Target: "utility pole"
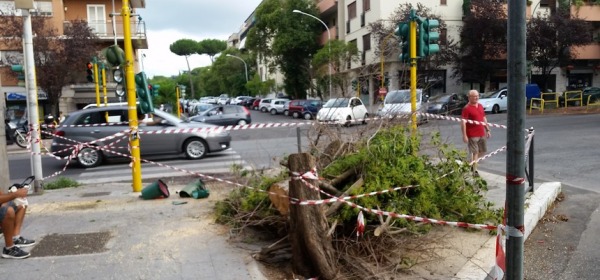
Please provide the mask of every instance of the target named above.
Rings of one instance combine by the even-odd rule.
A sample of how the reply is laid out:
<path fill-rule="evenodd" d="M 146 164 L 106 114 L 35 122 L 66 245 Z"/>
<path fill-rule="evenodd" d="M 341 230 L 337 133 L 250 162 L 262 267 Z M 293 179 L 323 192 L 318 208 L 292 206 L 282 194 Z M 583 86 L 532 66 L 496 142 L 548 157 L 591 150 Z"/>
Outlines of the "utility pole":
<path fill-rule="evenodd" d="M 7 116 L 6 109 L 6 98 L 4 94 L 0 96 L 0 116 L 3 121 L 0 125 L 0 168 L 3 170 L 8 170 L 8 164 L 7 148 L 6 137 L 5 132 L 6 132 L 5 128 L 8 124 L 4 122 Z M 10 185 L 10 181 L 9 172 L 0 172 L 0 189 L 3 193 L 7 192 Z"/>
<path fill-rule="evenodd" d="M 525 94 L 526 72 L 526 18 L 525 14 L 526 8 L 526 1 L 518 0 L 508 0 L 508 57 L 507 61 L 508 79 L 508 105 L 507 138 L 506 185 L 507 212 L 506 245 L 506 280 L 523 279 L 524 228 L 524 198 L 526 190 L 524 186 L 525 179 L 525 126 L 526 98 Z"/>
<path fill-rule="evenodd" d="M 417 30 L 416 11 L 413 9 L 411 9 L 410 14 L 410 24 L 409 28 L 410 44 L 409 48 L 410 58 L 410 83 L 411 105 L 411 128 L 413 135 L 416 135 L 417 127 L 416 103 L 417 87 L 417 34 Z"/>
<path fill-rule="evenodd" d="M 28 113 L 30 129 L 31 148 L 31 160 L 32 172 L 35 177 L 34 182 L 34 193 L 40 193 L 43 191 L 42 186 L 42 176 L 43 178 L 40 149 L 40 133 L 39 118 L 37 98 L 37 92 L 35 68 L 33 42 L 33 37 L 31 16 L 29 10 L 34 9 L 33 0 L 22 0 L 20 1 L 15 1 L 15 9 L 22 9 L 23 17 L 23 39 L 24 49 L 25 71 L 27 95 Z"/>

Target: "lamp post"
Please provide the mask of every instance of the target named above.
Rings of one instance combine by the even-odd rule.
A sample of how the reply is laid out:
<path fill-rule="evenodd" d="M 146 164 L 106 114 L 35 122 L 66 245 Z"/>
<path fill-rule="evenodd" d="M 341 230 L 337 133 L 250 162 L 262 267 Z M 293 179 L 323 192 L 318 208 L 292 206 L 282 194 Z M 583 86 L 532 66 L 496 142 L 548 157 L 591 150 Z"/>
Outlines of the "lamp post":
<path fill-rule="evenodd" d="M 299 13 L 313 18 L 317 20 L 322 23 L 325 27 L 327 31 L 328 35 L 328 42 L 329 62 L 328 64 L 329 68 L 329 98 L 331 98 L 332 92 L 332 81 L 331 83 L 332 75 L 331 54 L 331 35 L 330 30 L 325 22 L 324 22 L 320 19 L 319 18 L 307 13 L 297 10 L 293 10 L 294 13 Z"/>
<path fill-rule="evenodd" d="M 243 62 L 245 67 L 245 72 L 246 82 L 248 82 L 248 71 L 246 62 L 241 58 L 237 56 L 229 54 L 228 54 L 225 56 L 236 58 Z"/>

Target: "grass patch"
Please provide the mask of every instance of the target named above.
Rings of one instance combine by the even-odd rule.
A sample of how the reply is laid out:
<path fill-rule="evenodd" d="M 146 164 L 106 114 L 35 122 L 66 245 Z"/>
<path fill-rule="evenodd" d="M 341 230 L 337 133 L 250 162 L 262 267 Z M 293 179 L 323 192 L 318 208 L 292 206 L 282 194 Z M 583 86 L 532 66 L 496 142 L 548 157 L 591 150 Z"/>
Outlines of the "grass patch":
<path fill-rule="evenodd" d="M 44 189 L 49 190 L 61 189 L 66 188 L 75 188 L 81 185 L 80 183 L 72 179 L 65 177 L 58 177 L 57 180 L 48 183 L 44 185 Z"/>

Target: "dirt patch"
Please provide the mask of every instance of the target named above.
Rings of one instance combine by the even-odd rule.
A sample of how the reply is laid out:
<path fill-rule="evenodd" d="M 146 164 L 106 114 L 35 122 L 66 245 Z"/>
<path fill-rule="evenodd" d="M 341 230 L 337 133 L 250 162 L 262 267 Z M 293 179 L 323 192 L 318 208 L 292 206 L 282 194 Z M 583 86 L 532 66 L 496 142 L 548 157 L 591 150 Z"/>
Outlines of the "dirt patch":
<path fill-rule="evenodd" d="M 41 239 L 37 245 L 31 250 L 32 257 L 61 256 L 99 253 L 107 251 L 105 247 L 106 243 L 111 239 L 111 232 L 92 232 L 94 233 L 72 234 L 53 234 L 47 235 Z"/>

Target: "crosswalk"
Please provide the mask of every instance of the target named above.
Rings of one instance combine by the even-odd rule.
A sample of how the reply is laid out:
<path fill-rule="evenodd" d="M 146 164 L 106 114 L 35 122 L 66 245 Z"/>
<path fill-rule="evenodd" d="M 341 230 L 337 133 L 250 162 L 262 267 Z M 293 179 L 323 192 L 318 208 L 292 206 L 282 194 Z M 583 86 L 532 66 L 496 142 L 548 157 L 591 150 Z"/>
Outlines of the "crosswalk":
<path fill-rule="evenodd" d="M 184 171 L 206 174 L 220 174 L 232 172 L 233 167 L 251 171 L 254 168 L 244 160 L 238 153 L 231 149 L 224 151 L 206 156 L 205 158 L 198 160 L 173 159 L 165 160 L 155 160 L 159 165 L 151 163 L 142 163 L 142 180 L 191 175 L 193 174 Z M 87 169 L 83 172 L 73 179 L 83 184 L 92 183 L 103 183 L 123 181 L 132 181 L 132 171 L 126 163 L 121 163 L 117 165 L 114 164 L 102 165 L 98 167 Z M 173 168 L 185 170 L 181 171 Z"/>

